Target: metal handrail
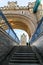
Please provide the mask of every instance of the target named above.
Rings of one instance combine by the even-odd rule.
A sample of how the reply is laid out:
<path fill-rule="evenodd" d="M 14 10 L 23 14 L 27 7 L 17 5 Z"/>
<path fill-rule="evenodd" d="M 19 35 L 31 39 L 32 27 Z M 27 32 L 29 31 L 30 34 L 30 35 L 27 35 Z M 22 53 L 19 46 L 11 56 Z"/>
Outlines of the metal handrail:
<path fill-rule="evenodd" d="M 0 16 L 2 16 L 2 17 L 5 21 L 5 22 L 12 31 L 13 32 L 15 36 L 15 41 L 17 39 L 18 44 L 20 41 L 16 34 L 13 30 L 11 25 L 8 21 L 0 9 Z"/>
<path fill-rule="evenodd" d="M 40 28 L 42 27 L 40 27 L 43 21 L 43 16 L 42 18 L 39 22 L 37 27 L 34 33 L 30 42 L 31 43 L 32 43 L 36 40 L 37 40 L 41 33 L 42 34 L 43 33 L 43 29 L 42 28 L 42 32 Z M 36 33 L 37 36 L 35 36 Z M 43 26 L 43 25 L 42 24 L 42 26 Z M 38 30 L 39 30 L 39 31 L 38 32 Z"/>
<path fill-rule="evenodd" d="M 17 43 L 19 43 L 9 35 L 4 29 L 0 27 L 0 32 L 1 32 L 7 37 L 13 41 Z"/>
<path fill-rule="evenodd" d="M 30 44 L 32 44 L 36 41 L 42 36 L 43 36 L 43 32 L 41 32 L 37 38 Z"/>

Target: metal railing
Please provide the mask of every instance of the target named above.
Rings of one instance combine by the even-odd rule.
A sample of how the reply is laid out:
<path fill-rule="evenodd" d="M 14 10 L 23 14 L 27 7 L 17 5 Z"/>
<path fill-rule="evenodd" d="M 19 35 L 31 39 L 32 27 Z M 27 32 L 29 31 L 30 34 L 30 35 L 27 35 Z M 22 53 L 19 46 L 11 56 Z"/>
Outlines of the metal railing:
<path fill-rule="evenodd" d="M 0 16 L 2 16 L 2 17 L 5 21 L 5 22 L 12 31 L 14 35 L 15 40 L 19 43 L 20 41 L 16 34 L 12 28 L 11 24 L 10 24 L 0 9 Z"/>
<path fill-rule="evenodd" d="M 36 40 L 40 37 L 39 36 L 43 34 L 43 16 L 42 18 L 39 22 L 35 32 L 32 37 L 31 41 L 30 42 L 31 44 Z"/>

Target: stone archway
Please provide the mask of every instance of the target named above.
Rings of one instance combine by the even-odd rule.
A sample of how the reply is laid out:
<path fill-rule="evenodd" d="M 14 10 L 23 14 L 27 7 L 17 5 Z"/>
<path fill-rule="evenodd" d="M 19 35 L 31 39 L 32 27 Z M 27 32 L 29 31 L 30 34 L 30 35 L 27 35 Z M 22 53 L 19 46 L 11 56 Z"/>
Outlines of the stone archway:
<path fill-rule="evenodd" d="M 37 23 L 35 22 L 36 21 L 31 18 L 27 17 L 23 15 L 18 14 L 12 15 L 8 14 L 10 15 L 6 15 L 6 16 L 8 20 L 10 24 L 11 22 L 12 28 L 17 29 L 21 29 L 26 31 L 31 38 L 37 26 Z"/>

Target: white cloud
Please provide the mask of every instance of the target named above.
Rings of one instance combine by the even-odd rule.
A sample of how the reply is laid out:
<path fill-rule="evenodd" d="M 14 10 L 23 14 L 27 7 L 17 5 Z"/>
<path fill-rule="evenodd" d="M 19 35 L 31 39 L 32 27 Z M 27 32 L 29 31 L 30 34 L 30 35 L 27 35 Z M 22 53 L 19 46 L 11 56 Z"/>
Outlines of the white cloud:
<path fill-rule="evenodd" d="M 4 1 L 2 0 L 0 0 L 0 1 Z"/>
<path fill-rule="evenodd" d="M 43 4 L 43 0 L 41 2 L 41 4 Z"/>

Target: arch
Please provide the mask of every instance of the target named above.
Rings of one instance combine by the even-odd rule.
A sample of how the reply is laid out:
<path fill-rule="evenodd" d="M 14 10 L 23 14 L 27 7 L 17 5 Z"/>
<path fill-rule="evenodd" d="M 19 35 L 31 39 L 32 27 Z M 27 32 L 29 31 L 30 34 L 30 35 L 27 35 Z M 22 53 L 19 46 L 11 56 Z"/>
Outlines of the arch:
<path fill-rule="evenodd" d="M 6 16 L 8 20 L 10 24 L 11 22 L 12 27 L 16 29 L 20 29 L 24 30 L 28 33 L 30 37 L 32 36 L 37 26 L 35 25 L 37 25 L 35 21 L 36 20 L 31 19 L 33 18 L 27 17 L 25 16 L 20 14 L 16 14 L 12 15 L 13 14 L 10 14 L 6 15 Z"/>

